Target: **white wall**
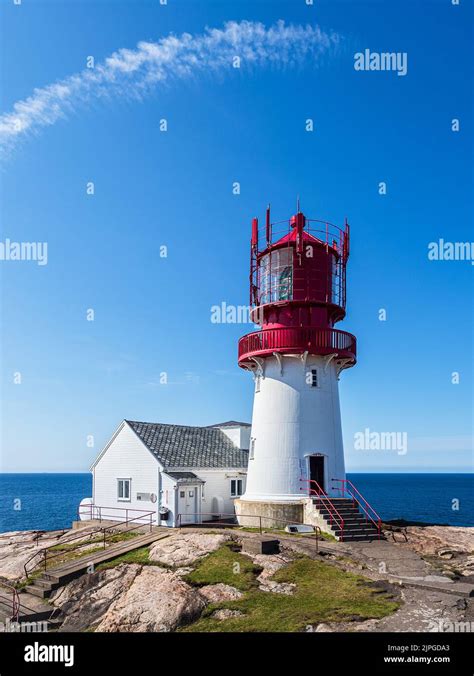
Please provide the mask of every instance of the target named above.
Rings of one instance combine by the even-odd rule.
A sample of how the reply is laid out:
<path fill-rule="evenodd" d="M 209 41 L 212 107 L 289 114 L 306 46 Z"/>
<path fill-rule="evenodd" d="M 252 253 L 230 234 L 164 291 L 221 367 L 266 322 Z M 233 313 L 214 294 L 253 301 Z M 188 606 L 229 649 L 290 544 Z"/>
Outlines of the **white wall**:
<path fill-rule="evenodd" d="M 177 482 L 163 472 L 161 474 L 161 505 L 169 509 L 170 513 L 167 521 L 160 521 L 160 525 L 165 526 L 173 527 L 176 525 L 177 511 Z"/>
<path fill-rule="evenodd" d="M 234 498 L 230 494 L 231 486 L 230 482 L 231 478 L 243 479 L 243 489 L 245 490 L 246 473 L 244 469 L 223 469 L 197 468 L 193 467 L 191 468 L 178 468 L 169 471 L 189 471 L 193 472 L 201 479 L 205 482 L 203 489 L 203 497 L 201 500 L 201 509 L 203 521 L 208 518 L 205 514 L 223 513 L 230 514 L 234 514 Z"/>
<path fill-rule="evenodd" d="M 141 514 L 138 510 L 155 511 L 155 520 L 159 502 L 141 501 L 136 499 L 137 493 L 153 493 L 159 496 L 158 479 L 159 463 L 125 422 L 93 469 L 93 499 L 96 506 L 106 507 L 118 509 L 102 509 L 103 519 L 106 512 L 109 516 L 116 515 L 112 520 L 121 520 L 125 518 L 126 509 L 130 510 L 128 515 L 132 518 Z M 131 478 L 130 502 L 118 501 L 117 482 L 118 478 Z"/>
<path fill-rule="evenodd" d="M 243 500 L 280 501 L 292 501 L 300 499 L 306 494 L 299 489 L 308 485 L 300 482 L 301 477 L 307 475 L 308 456 L 312 454 L 324 454 L 326 458 L 326 488 L 331 494 L 332 478 L 345 479 L 343 446 L 336 365 L 332 362 L 325 368 L 324 358 L 317 356 L 309 356 L 305 367 L 300 357 L 284 357 L 282 374 L 276 357 L 266 358 L 264 376 L 260 380 L 260 392 L 255 392 L 251 436 L 255 441 L 254 457 L 249 459 L 247 489 Z M 306 374 L 312 367 L 317 369 L 319 387 L 312 387 L 306 383 Z"/>
<path fill-rule="evenodd" d="M 243 426 L 237 425 L 235 426 L 226 426 L 218 428 L 229 438 L 236 447 L 245 450 L 249 450 L 250 440 L 250 434 L 251 426 Z"/>

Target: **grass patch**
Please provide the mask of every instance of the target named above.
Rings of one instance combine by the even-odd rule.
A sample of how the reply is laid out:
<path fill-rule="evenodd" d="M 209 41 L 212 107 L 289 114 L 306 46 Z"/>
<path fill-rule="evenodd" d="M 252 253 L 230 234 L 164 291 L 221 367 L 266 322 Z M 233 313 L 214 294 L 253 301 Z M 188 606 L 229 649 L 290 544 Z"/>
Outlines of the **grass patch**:
<path fill-rule="evenodd" d="M 104 570 L 113 568 L 122 563 L 130 564 L 134 563 L 142 565 L 161 565 L 157 562 L 151 561 L 149 558 L 149 546 L 145 546 L 126 553 L 111 560 L 100 564 L 96 568 L 96 570 Z"/>
<path fill-rule="evenodd" d="M 223 581 L 246 592 L 241 599 L 208 606 L 198 621 L 180 630 L 186 632 L 301 632 L 309 625 L 315 625 L 321 622 L 338 622 L 383 617 L 395 611 L 400 606 L 385 592 L 370 586 L 368 581 L 357 575 L 344 572 L 329 564 L 313 560 L 302 555 L 276 573 L 272 580 L 296 584 L 295 594 L 291 596 L 260 591 L 255 579 L 257 571 L 248 569 L 253 566 L 250 559 L 223 547 L 203 560 L 196 570 L 188 576 L 188 581 L 197 584 L 211 584 Z M 221 621 L 210 617 L 217 608 L 227 608 L 239 611 L 245 615 Z M 241 559 L 246 559 L 243 578 L 233 572 L 232 563 L 241 563 Z"/>
<path fill-rule="evenodd" d="M 242 591 L 246 591 L 258 586 L 256 577 L 262 569 L 255 565 L 249 557 L 245 556 L 234 550 L 232 543 L 226 543 L 219 549 L 205 557 L 199 564 L 197 568 L 183 578 L 187 582 L 195 586 L 201 586 L 222 583 L 230 585 Z"/>

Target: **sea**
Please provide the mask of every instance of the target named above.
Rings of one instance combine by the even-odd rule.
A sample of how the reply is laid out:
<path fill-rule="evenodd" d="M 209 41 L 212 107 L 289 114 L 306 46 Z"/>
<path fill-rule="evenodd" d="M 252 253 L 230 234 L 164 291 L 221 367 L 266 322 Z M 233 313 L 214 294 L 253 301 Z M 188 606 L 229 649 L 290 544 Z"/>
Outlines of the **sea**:
<path fill-rule="evenodd" d="M 374 474 L 351 473 L 347 475 L 384 521 L 397 520 L 456 526 L 474 526 L 474 474 Z M 52 473 L 14 474 L 0 474 L 0 532 L 27 530 L 53 530 L 71 527 L 71 522 L 77 519 L 77 509 L 82 498 L 92 496 L 92 479 L 89 473 L 66 474 Z"/>

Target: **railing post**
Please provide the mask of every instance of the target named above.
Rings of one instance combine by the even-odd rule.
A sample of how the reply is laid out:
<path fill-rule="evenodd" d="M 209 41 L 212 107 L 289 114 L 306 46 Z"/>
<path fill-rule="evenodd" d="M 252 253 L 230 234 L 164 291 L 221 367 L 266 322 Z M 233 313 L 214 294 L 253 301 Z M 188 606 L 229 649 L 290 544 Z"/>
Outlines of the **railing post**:
<path fill-rule="evenodd" d="M 103 546 L 105 550 L 106 547 L 106 532 L 104 528 L 103 533 Z"/>
<path fill-rule="evenodd" d="M 47 557 L 46 550 L 45 548 L 43 555 L 44 553 L 44 569 L 46 572 L 47 564 Z"/>
<path fill-rule="evenodd" d="M 262 518 L 260 514 L 259 519 L 259 529 L 261 535 L 262 533 Z"/>

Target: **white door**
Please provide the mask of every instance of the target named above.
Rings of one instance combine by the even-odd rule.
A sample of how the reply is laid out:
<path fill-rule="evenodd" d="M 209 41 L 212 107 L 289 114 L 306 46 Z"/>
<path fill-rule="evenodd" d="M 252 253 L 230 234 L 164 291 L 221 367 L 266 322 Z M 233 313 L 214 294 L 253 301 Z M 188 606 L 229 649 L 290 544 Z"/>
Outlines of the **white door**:
<path fill-rule="evenodd" d="M 198 522 L 199 518 L 197 512 L 197 494 L 198 488 L 195 486 L 185 485 L 187 486 L 178 486 L 178 512 L 180 515 L 180 524 L 188 524 Z"/>

